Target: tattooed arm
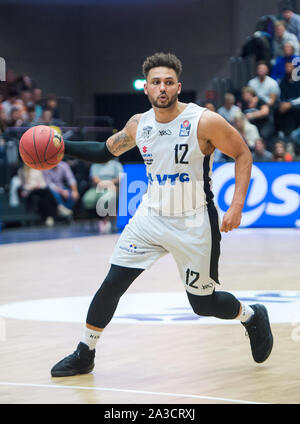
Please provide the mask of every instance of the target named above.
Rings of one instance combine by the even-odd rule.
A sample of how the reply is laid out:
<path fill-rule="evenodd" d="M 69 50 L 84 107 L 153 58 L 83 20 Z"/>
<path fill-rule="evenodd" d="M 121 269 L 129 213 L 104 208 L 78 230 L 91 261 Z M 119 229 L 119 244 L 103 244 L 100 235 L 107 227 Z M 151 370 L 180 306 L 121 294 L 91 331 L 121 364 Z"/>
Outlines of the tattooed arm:
<path fill-rule="evenodd" d="M 141 117 L 141 113 L 136 115 L 132 116 L 121 131 L 115 134 L 108 139 L 106 143 L 108 150 L 115 156 L 119 156 L 129 150 L 136 146 L 136 134 L 137 128 Z"/>
<path fill-rule="evenodd" d="M 123 129 L 110 137 L 108 139 L 105 143 L 89 141 L 78 141 L 80 142 L 65 141 L 65 154 L 80 159 L 96 163 L 104 163 L 122 154 L 136 146 L 136 142 L 135 140 L 137 128 L 141 115 L 141 114 L 132 116 Z"/>

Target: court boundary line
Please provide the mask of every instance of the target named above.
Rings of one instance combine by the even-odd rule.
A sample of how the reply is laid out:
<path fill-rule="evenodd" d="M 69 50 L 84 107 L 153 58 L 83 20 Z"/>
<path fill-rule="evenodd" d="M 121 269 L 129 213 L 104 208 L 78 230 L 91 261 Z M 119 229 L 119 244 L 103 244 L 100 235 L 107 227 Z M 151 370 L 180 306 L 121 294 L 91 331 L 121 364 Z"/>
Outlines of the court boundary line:
<path fill-rule="evenodd" d="M 178 393 L 158 392 L 139 390 L 125 389 L 107 388 L 99 387 L 79 386 L 75 386 L 51 384 L 39 384 L 29 383 L 7 382 L 0 382 L 0 386 L 30 387 L 35 388 L 65 389 L 86 390 L 104 391 L 126 393 L 139 394 L 154 395 L 158 396 L 181 397 L 199 399 L 214 400 L 230 402 L 234 403 L 251 404 L 267 404 L 264 402 L 258 402 L 227 398 L 210 396 L 187 394 Z"/>

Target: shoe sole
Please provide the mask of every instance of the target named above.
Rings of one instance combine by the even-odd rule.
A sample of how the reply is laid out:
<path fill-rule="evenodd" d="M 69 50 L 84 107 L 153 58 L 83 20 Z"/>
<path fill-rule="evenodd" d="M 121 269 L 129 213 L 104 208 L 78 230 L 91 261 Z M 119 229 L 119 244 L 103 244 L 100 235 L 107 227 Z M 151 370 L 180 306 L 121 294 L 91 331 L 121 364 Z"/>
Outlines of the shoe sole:
<path fill-rule="evenodd" d="M 257 304 L 257 309 L 261 311 L 264 315 L 268 324 L 268 330 L 270 334 L 269 336 L 269 340 L 270 344 L 269 348 L 266 353 L 263 359 L 257 360 L 254 357 L 255 362 L 259 363 L 263 363 L 270 355 L 272 351 L 273 347 L 273 337 L 270 324 L 268 313 L 266 307 L 263 305 L 259 304 L 258 306 Z"/>
<path fill-rule="evenodd" d="M 72 370 L 65 372 L 67 371 L 56 371 L 52 372 L 51 370 L 51 376 L 54 377 L 66 377 L 78 375 L 85 374 L 92 372 L 94 368 L 94 365 L 90 367 L 80 370 Z"/>

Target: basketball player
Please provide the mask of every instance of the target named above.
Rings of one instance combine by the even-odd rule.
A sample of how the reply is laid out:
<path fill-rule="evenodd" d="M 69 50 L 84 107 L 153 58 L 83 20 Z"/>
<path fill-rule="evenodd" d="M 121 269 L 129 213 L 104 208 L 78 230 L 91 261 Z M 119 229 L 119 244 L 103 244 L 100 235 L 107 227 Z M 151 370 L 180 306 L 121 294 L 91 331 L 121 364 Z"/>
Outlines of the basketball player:
<path fill-rule="evenodd" d="M 227 232 L 239 226 L 250 177 L 252 161 L 249 149 L 236 130 L 219 115 L 193 103 L 185 104 L 177 100 L 182 88 L 179 79 L 182 67 L 180 60 L 172 54 L 156 53 L 144 61 L 143 70 L 146 80 L 144 90 L 152 106 L 148 112 L 131 116 L 124 129 L 109 138 L 106 143 L 90 142 L 65 142 L 65 153 L 74 157 L 93 162 L 105 162 L 137 146 L 145 160 L 149 182 L 147 191 L 135 214 L 124 229 L 114 249 L 108 274 L 91 302 L 87 315 L 85 333 L 75 352 L 58 362 L 51 370 L 52 377 L 62 377 L 88 373 L 93 370 L 96 344 L 105 328 L 112 319 L 120 298 L 139 275 L 159 258 L 168 253 L 173 254 L 191 306 L 195 314 L 223 319 L 238 319 L 244 326 L 249 336 L 253 358 L 258 363 L 265 361 L 271 353 L 273 341 L 267 310 L 261 304 L 247 305 L 242 303 L 230 293 L 215 289 L 218 284 L 218 262 L 220 251 L 220 231 Z M 210 184 L 210 177 L 215 147 L 235 160 L 235 189 L 231 205 L 225 214 L 220 228 Z M 173 195 L 173 203 L 169 200 Z"/>

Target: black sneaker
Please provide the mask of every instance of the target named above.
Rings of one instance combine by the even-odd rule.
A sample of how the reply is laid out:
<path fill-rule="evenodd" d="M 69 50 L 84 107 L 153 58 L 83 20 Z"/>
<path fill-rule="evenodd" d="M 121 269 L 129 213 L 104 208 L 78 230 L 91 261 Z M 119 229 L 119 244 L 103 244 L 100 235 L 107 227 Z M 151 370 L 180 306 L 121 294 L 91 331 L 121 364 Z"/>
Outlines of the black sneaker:
<path fill-rule="evenodd" d="M 268 315 L 267 310 L 264 305 L 259 304 L 249 305 L 254 310 L 254 314 L 247 323 L 242 323 L 246 329 L 249 336 L 253 359 L 258 363 L 264 362 L 269 356 L 272 350 L 273 344 L 273 338 L 272 334 Z"/>
<path fill-rule="evenodd" d="M 71 354 L 60 361 L 51 369 L 51 373 L 52 377 L 60 377 L 73 376 L 79 374 L 84 374 L 89 373 L 93 370 L 94 366 L 95 350 L 89 350 L 89 347 L 85 343 L 80 342 L 77 347 L 76 351 Z"/>

